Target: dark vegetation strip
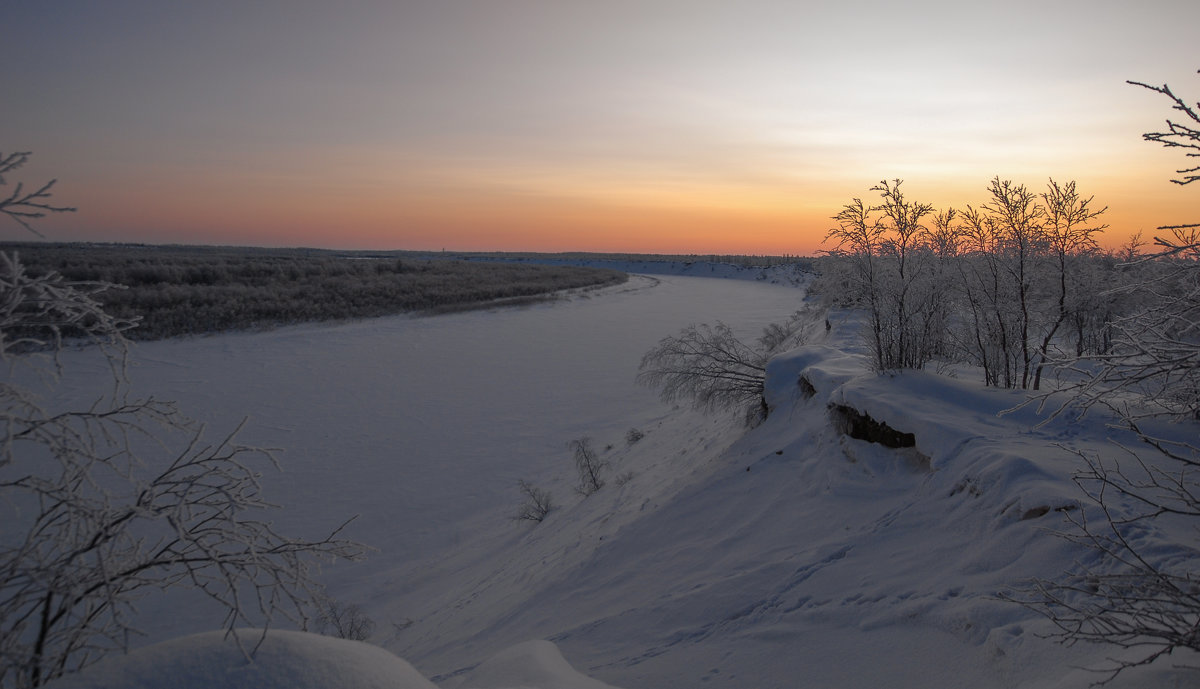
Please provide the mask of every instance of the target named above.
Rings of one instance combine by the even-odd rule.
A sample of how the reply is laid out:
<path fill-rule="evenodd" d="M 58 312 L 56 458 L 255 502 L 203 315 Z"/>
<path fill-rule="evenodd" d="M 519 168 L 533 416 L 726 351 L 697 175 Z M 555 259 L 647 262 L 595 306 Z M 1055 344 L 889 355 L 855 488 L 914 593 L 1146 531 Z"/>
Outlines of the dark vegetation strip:
<path fill-rule="evenodd" d="M 730 264 L 746 268 L 782 265 L 791 265 L 801 262 L 807 262 L 807 258 L 796 255 L 692 254 L 656 254 L 577 252 L 541 253 L 516 252 L 444 252 L 440 254 L 423 254 L 428 257 L 435 256 L 476 260 L 528 261 L 536 262 L 605 261 L 639 262 L 644 261 L 688 263 L 702 262 Z"/>
<path fill-rule="evenodd" d="M 100 298 L 108 312 L 120 318 L 140 317 L 140 324 L 128 333 L 132 339 L 150 340 L 174 336 L 260 328 L 294 323 L 371 317 L 418 312 L 442 313 L 498 304 L 522 304 L 547 299 L 560 290 L 617 284 L 628 279 L 624 273 L 605 269 L 498 262 L 435 260 L 385 252 L 338 252 L 321 250 L 30 243 L 6 243 L 0 250 L 17 253 L 31 273 L 55 271 L 72 281 L 113 283 L 127 288 L 103 291 Z"/>

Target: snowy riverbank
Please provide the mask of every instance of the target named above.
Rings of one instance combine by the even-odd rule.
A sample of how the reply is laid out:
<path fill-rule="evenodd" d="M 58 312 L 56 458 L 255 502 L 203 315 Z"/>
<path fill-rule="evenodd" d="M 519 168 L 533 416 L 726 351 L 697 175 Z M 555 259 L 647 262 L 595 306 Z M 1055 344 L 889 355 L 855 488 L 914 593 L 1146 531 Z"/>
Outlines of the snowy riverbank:
<path fill-rule="evenodd" d="M 1032 410 L 998 416 L 1021 401 L 1020 393 L 984 389 L 971 379 L 920 373 L 880 377 L 866 371 L 851 324 L 833 319 L 831 333 L 772 362 L 768 375 L 769 419 L 749 432 L 735 413 L 712 416 L 669 407 L 631 383 L 642 352 L 688 323 L 725 321 L 747 337 L 798 307 L 801 292 L 756 281 L 719 281 L 665 276 L 529 309 L 459 314 L 429 319 L 388 319 L 137 345 L 133 382 L 224 428 L 248 412 L 247 441 L 286 448 L 283 474 L 263 478 L 271 498 L 287 507 L 276 517 L 282 531 L 313 531 L 360 512 L 350 535 L 379 549 L 367 562 L 324 572 L 332 596 L 360 607 L 377 622 L 373 642 L 393 652 L 439 687 L 596 687 L 596 680 L 627 689 L 821 687 L 1086 687 L 1098 677 L 1075 667 L 1101 663 L 1113 648 L 1063 647 L 1041 637 L 1049 623 L 995 595 L 1032 577 L 1054 577 L 1087 553 L 1047 532 L 1064 526 L 1062 513 L 1080 497 L 1070 478 L 1077 459 L 1065 446 L 1110 453 L 1113 435 L 1100 416 L 1036 426 Z M 896 450 L 846 436 L 830 418 L 830 404 L 851 407 L 915 438 L 914 447 Z M 588 498 L 576 495 L 567 441 L 588 435 L 611 466 L 608 485 Z M 153 638 L 169 638 L 217 626 L 202 610 L 148 601 L 142 609 Z M 513 523 L 519 478 L 547 488 L 560 506 L 540 524 Z M 1169 666 L 1195 658 L 1170 658 L 1119 677 L 1115 687 L 1187 686 L 1196 676 Z M 1147 529 L 1145 543 L 1195 559 L 1194 533 Z M 103 372 L 79 357 L 71 382 L 80 399 Z M 511 663 L 480 664 L 500 653 L 521 667 L 554 666 L 537 681 L 516 677 Z M 326 640 L 299 645 L 340 655 Z M 559 663 L 558 652 L 589 681 Z M 507 648 L 533 638 L 547 644 Z"/>

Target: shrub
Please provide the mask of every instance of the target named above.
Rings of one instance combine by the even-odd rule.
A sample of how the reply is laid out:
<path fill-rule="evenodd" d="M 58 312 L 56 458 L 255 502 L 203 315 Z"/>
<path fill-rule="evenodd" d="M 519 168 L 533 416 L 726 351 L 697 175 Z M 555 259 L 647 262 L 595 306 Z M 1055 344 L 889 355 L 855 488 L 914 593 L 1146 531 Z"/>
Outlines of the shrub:
<path fill-rule="evenodd" d="M 569 446 L 572 451 L 578 476 L 577 492 L 586 497 L 601 489 L 605 483 L 600 475 L 610 467 L 608 462 L 600 458 L 591 446 L 591 439 L 586 437 L 570 441 Z"/>
<path fill-rule="evenodd" d="M 535 486 L 521 479 L 518 483 L 518 488 L 525 500 L 519 508 L 513 519 L 520 521 L 532 521 L 538 523 L 542 522 L 555 507 L 550 492 Z"/>

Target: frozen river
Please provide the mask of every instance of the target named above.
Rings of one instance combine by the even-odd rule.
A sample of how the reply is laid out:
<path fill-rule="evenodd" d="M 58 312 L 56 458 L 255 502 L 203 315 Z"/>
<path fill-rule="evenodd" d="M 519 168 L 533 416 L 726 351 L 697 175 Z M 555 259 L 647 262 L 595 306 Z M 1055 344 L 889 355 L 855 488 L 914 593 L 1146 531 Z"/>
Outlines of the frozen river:
<path fill-rule="evenodd" d="M 746 280 L 634 275 L 627 284 L 531 307 L 477 311 L 423 318 L 389 317 L 348 323 L 303 325 L 256 333 L 241 333 L 141 343 L 132 349 L 130 376 L 135 393 L 176 401 L 185 413 L 207 423 L 214 438 L 248 417 L 241 442 L 281 449 L 282 475 L 267 474 L 263 486 L 270 497 L 287 508 L 277 516 L 288 528 L 312 534 L 348 515 L 361 515 L 349 534 L 381 550 L 374 560 L 397 556 L 409 561 L 446 546 L 457 526 L 480 514 L 511 512 L 516 481 L 561 473 L 569 464 L 568 441 L 586 435 L 607 443 L 669 410 L 652 392 L 633 383 L 640 359 L 658 340 L 692 323 L 723 321 L 751 340 L 765 324 L 785 318 L 800 306 L 803 290 Z M 95 365 L 67 378 L 82 398 L 104 371 Z"/>

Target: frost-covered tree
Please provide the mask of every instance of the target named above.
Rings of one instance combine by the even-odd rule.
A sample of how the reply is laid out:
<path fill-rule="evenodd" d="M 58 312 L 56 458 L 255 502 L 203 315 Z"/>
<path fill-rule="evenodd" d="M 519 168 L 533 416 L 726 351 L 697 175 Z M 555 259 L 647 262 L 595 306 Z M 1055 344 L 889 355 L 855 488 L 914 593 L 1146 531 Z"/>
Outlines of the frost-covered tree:
<path fill-rule="evenodd" d="M 871 189 L 880 193 L 881 203 L 874 208 L 882 214 L 881 219 L 885 232 L 881 248 L 885 260 L 884 289 L 881 301 L 887 325 L 879 363 L 881 369 L 921 368 L 929 361 L 935 348 L 930 340 L 937 335 L 930 326 L 937 320 L 934 310 L 936 288 L 932 281 L 932 254 L 927 244 L 928 231 L 922 220 L 933 212 L 931 204 L 909 201 L 901 190 L 902 181 L 897 179 L 891 182 L 883 181 Z"/>
<path fill-rule="evenodd" d="M 939 211 L 928 204 L 909 201 L 900 190 L 900 179 L 873 187 L 882 201 L 873 207 L 856 198 L 834 217 L 838 224 L 825 237 L 837 242 L 814 289 L 835 292 L 834 303 L 864 310 L 868 318 L 865 338 L 877 370 L 918 369 L 935 359 L 963 360 L 981 367 L 987 385 L 1037 389 L 1051 353 L 1059 351 L 1068 324 L 1075 326 L 1081 343 L 1101 308 L 1080 291 L 1083 280 L 1095 267 L 1097 248 L 1093 235 L 1105 229 L 1095 221 L 1105 210 L 1093 208 L 1093 198 L 1080 196 L 1073 182 L 1062 184 L 1050 179 L 1046 192 L 1039 195 L 1022 184 L 994 177 L 988 188 L 989 199 L 981 206 Z"/>
<path fill-rule="evenodd" d="M 758 339 L 751 343 L 744 342 L 726 325 L 719 322 L 714 326 L 703 324 L 686 326 L 678 335 L 666 337 L 644 355 L 636 379 L 639 384 L 658 388 L 661 398 L 668 403 L 686 399 L 699 409 L 710 412 L 722 409 L 745 408 L 747 425 L 753 425 L 765 418 L 768 411 L 764 395 L 766 364 L 772 355 L 807 342 L 822 320 L 823 309 L 810 306 L 797 311 L 784 321 L 767 325 Z"/>
<path fill-rule="evenodd" d="M 932 280 L 934 272 L 929 243 L 930 234 L 922 219 L 934 212 L 932 205 L 910 201 L 901 190 L 902 180 L 885 180 L 870 189 L 880 195 L 881 203 L 870 207 L 857 197 L 834 217 L 837 226 L 829 230 L 825 239 L 837 242 L 830 252 L 851 268 L 852 286 L 867 309 L 869 321 L 867 337 L 877 369 L 921 368 L 932 356 L 935 338 L 940 338 L 933 325 L 940 321 Z"/>
<path fill-rule="evenodd" d="M 1109 680 L 1131 667 L 1147 664 L 1181 650 L 1200 652 L 1200 584 L 1196 577 L 1200 549 L 1175 547 L 1165 553 L 1144 536 L 1156 529 L 1175 529 L 1193 540 L 1200 515 L 1200 444 L 1195 441 L 1195 423 L 1200 420 L 1200 223 L 1158 227 L 1164 233 L 1155 239 L 1156 252 L 1141 262 L 1154 268 L 1129 288 L 1142 307 L 1116 321 L 1112 351 L 1091 359 L 1078 371 L 1086 377 L 1076 388 L 1074 401 L 1081 409 L 1106 406 L 1133 432 L 1139 443 L 1120 447 L 1110 455 L 1082 455 L 1084 466 L 1075 477 L 1098 519 L 1074 518 L 1075 529 L 1065 536 L 1091 549 L 1097 557 L 1058 578 L 1037 581 L 1017 599 L 1051 619 L 1064 643 L 1088 642 L 1112 645 L 1131 650 L 1098 670 Z M 1187 156 L 1200 156 L 1200 128 L 1168 120 L 1168 132 L 1144 135 L 1147 140 L 1188 149 Z M 1191 122 L 1200 124 L 1197 110 L 1173 94 L 1169 88 L 1130 82 L 1167 96 Z M 1178 185 L 1200 181 L 1199 167 L 1179 169 Z M 1164 418 L 1181 425 L 1164 427 Z"/>
<path fill-rule="evenodd" d="M 726 324 L 718 323 L 715 327 L 704 324 L 687 326 L 677 335 L 664 338 L 643 357 L 636 381 L 641 384 L 658 388 L 664 401 L 691 400 L 697 408 L 709 410 L 761 403 L 766 363 L 764 354 L 740 340 Z"/>
<path fill-rule="evenodd" d="M 1092 205 L 1093 197 L 1082 198 L 1079 194 L 1074 181 L 1060 184 L 1050 179 L 1047 191 L 1042 194 L 1045 218 L 1044 239 L 1050 265 L 1048 303 L 1043 308 L 1043 318 L 1039 319 L 1040 335 L 1036 351 L 1037 361 L 1031 388 L 1039 391 L 1044 368 L 1051 357 L 1050 348 L 1061 329 L 1070 319 L 1073 309 L 1081 306 L 1078 291 L 1083 285 L 1084 258 L 1098 250 L 1094 235 L 1103 231 L 1107 226 L 1095 222 L 1108 208 L 1095 209 Z"/>
<path fill-rule="evenodd" d="M 188 588 L 210 598 L 219 610 L 216 619 L 230 631 L 239 626 L 264 626 L 283 616 L 303 625 L 316 591 L 311 570 L 313 557 L 356 557 L 362 549 L 332 534 L 314 539 L 298 539 L 278 533 L 262 515 L 271 508 L 259 487 L 260 471 L 275 461 L 269 451 L 238 445 L 233 433 L 213 441 L 169 402 L 131 396 L 124 377 L 126 348 L 123 333 L 134 323 L 111 317 L 100 305 L 95 295 L 114 286 L 101 283 L 72 283 L 53 273 L 30 274 L 15 255 L 0 254 L 0 363 L 8 369 L 0 385 L 0 687 L 32 687 L 85 666 L 112 650 L 125 647 L 137 632 L 136 602 L 145 596 L 177 588 Z M 74 408 L 55 398 L 55 389 L 64 371 L 59 354 L 68 342 L 89 345 L 111 367 L 113 385 L 87 406 Z M 43 211 L 67 210 L 48 204 L 49 184 L 30 194 L 15 191 L 2 209 L 25 227 Z M 24 161 L 8 157 L 5 173 Z"/>
<path fill-rule="evenodd" d="M 1038 258 L 1046 246 L 1045 209 L 1037 200 L 1037 195 L 1025 186 L 997 178 L 993 178 L 989 191 L 991 198 L 983 207 L 988 215 L 989 225 L 998 257 L 1002 281 L 1007 284 L 1010 299 L 998 303 L 998 313 L 1006 338 L 1007 349 L 1004 353 L 1005 387 L 1029 388 L 1035 348 L 1031 340 L 1036 316 L 1034 301 L 1034 281 L 1037 276 Z"/>
<path fill-rule="evenodd" d="M 886 229 L 873 213 L 874 209 L 856 197 L 833 217 L 838 225 L 827 232 L 826 241 L 835 240 L 835 247 L 827 252 L 835 262 L 836 274 L 842 277 L 836 299 L 837 303 L 865 308 L 869 319 L 866 338 L 872 350 L 877 368 L 884 369 L 885 333 L 887 326 L 883 311 L 883 297 L 885 288 L 881 255 Z M 827 275 L 835 271 L 826 271 Z"/>

